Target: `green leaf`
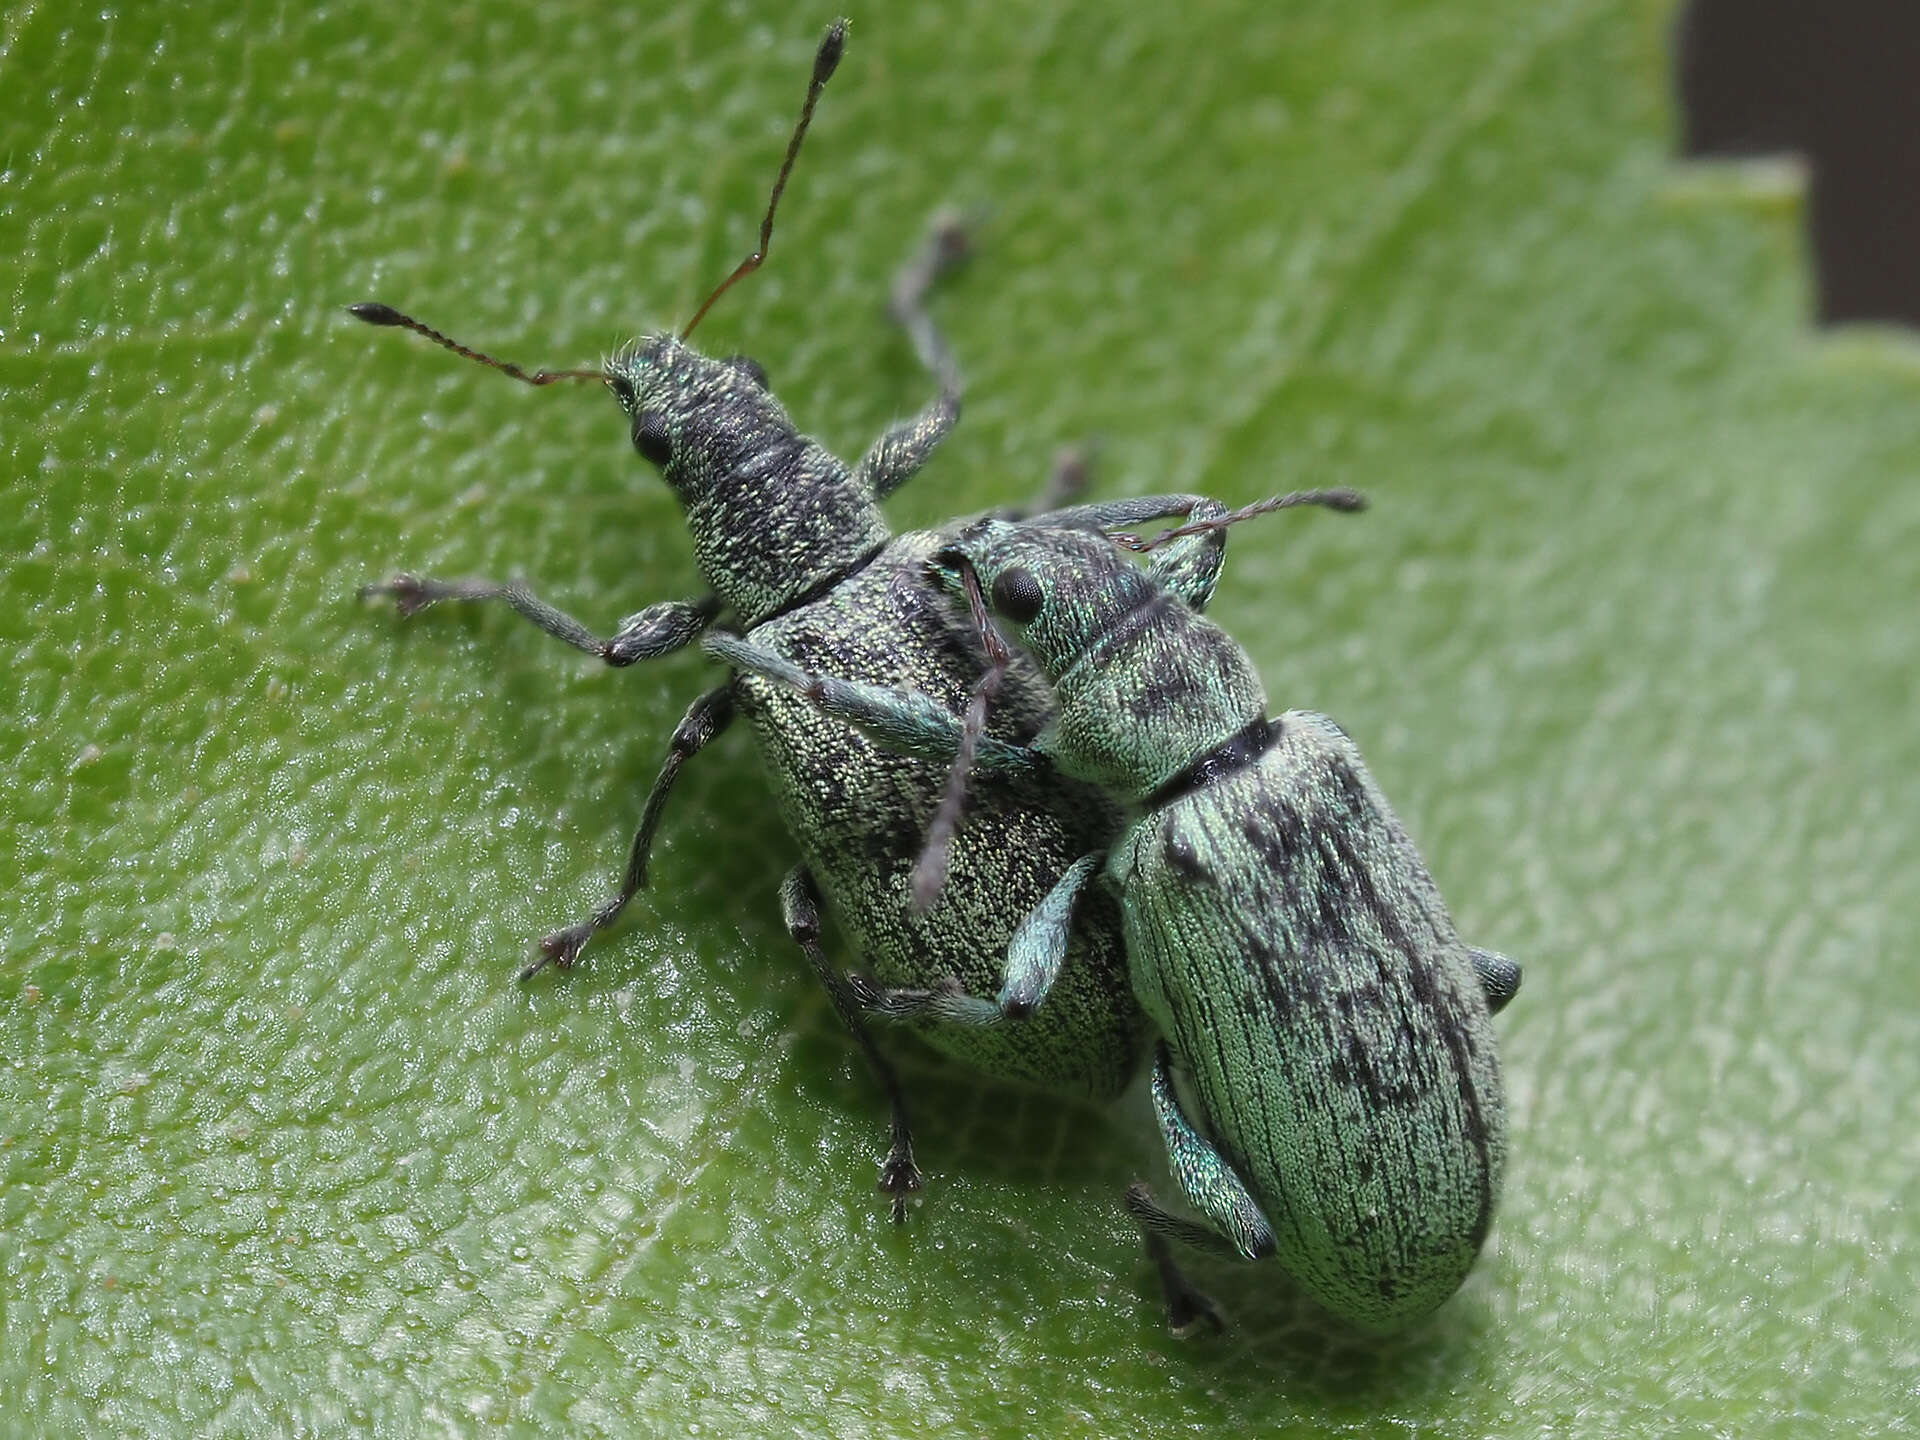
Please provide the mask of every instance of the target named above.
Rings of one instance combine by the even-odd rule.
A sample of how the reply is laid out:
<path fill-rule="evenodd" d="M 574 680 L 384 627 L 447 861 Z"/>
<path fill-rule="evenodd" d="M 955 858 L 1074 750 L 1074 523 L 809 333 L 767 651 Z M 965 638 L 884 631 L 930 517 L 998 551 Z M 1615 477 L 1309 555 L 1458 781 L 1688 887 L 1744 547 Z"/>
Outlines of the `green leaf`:
<path fill-rule="evenodd" d="M 771 260 L 702 326 L 707 350 L 751 350 L 802 423 L 850 455 L 929 392 L 881 309 L 889 274 L 942 202 L 986 210 L 980 255 L 938 301 L 971 387 L 961 431 L 894 506 L 903 527 L 1031 495 L 1061 442 L 1101 440 L 1097 494 L 1201 488 L 1236 504 L 1297 485 L 1356 484 L 1376 502 L 1362 519 L 1283 515 L 1239 533 L 1215 613 L 1249 643 L 1278 703 L 1330 711 L 1357 737 L 1452 898 L 1463 932 L 1526 963 L 1526 988 L 1500 1022 L 1513 1103 L 1512 1174 L 1489 1251 L 1461 1294 L 1414 1334 L 1383 1344 L 1339 1333 L 1268 1268 L 1202 1267 L 1235 1322 L 1224 1339 L 1171 1340 L 1118 1195 L 1160 1164 L 1140 1093 L 1105 1111 L 1003 1089 L 903 1048 L 930 1188 L 902 1232 L 872 1189 L 883 1109 L 777 922 L 776 883 L 792 856 L 743 733 L 688 768 L 637 916 L 565 983 L 514 984 L 529 943 L 605 893 L 672 725 L 711 673 L 691 654 L 614 674 L 489 608 L 399 621 L 353 592 L 391 570 L 529 577 L 596 626 L 698 587 L 680 517 L 597 388 L 525 389 L 342 312 L 375 297 L 524 364 L 570 365 L 680 318 L 748 248 L 824 15 L 773 5 L 603 6 L 14 7 L 0 22 L 0 388 L 0 625 L 17 690 L 0 728 L 0 1223 L 6 1423 L 42 1433 L 932 1434 L 1889 1434 L 1917 1418 L 1919 874 L 1920 367 L 1907 340 L 1811 336 L 1797 198 L 1672 165 L 1666 6 L 1631 0 L 1256 5 L 895 7 L 862 15 L 796 174 Z"/>

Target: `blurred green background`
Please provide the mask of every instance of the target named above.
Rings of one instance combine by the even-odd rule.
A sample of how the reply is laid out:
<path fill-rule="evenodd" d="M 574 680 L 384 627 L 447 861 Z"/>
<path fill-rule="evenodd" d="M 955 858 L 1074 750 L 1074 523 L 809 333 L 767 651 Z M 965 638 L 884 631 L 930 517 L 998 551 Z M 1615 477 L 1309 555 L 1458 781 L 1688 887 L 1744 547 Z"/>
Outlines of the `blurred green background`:
<path fill-rule="evenodd" d="M 872 1190 L 882 1107 L 778 924 L 775 885 L 792 857 L 743 731 L 689 767 L 635 919 L 566 983 L 513 984 L 529 944 L 605 892 L 673 723 L 713 676 L 696 654 L 609 673 L 502 612 L 434 613 L 403 626 L 352 592 L 395 568 L 530 578 L 595 625 L 698 587 L 678 513 L 595 388 L 531 392 L 341 313 L 374 296 L 525 363 L 578 364 L 691 308 L 747 247 L 826 12 L 766 5 L 14 6 L 0 23 L 0 565 L 14 700 L 0 716 L 0 1384 L 7 1428 L 57 1434 L 921 1434 L 1787 1435 L 1904 1433 L 1920 1416 L 1919 740 L 1913 675 L 1920 650 L 1920 351 L 1893 335 L 1811 336 L 1796 191 L 1773 171 L 1684 171 L 1669 162 L 1668 6 L 1639 0 L 1305 1 L 1140 8 L 1028 3 L 863 12 L 795 180 L 772 262 L 702 327 L 707 350 L 754 352 L 801 423 L 849 455 L 929 392 L 881 310 L 888 277 L 939 203 L 986 210 L 980 255 L 938 301 L 971 387 L 961 430 L 892 508 L 903 527 L 1030 495 L 1060 442 L 1099 439 L 1098 495 L 1197 487 L 1237 503 L 1300 484 L 1359 484 L 1376 503 L 1360 521 L 1283 517 L 1240 531 L 1214 613 L 1253 650 L 1277 703 L 1328 710 L 1356 735 L 1473 937 L 1525 961 L 1526 989 L 1500 1022 L 1512 1099 L 1512 1175 L 1490 1248 L 1462 1293 L 1414 1334 L 1380 1345 L 1337 1333 L 1269 1268 L 1202 1268 L 1235 1323 L 1223 1339 L 1171 1340 L 1118 1192 L 1161 1165 L 1141 1094 L 1105 1111 L 1001 1089 L 903 1046 L 930 1186 L 903 1232 Z"/>

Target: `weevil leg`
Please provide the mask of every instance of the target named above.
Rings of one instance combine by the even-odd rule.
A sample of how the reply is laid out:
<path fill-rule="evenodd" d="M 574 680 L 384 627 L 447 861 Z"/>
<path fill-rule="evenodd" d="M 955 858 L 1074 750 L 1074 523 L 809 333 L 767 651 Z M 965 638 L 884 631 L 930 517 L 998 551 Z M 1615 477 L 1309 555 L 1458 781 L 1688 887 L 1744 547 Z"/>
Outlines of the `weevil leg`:
<path fill-rule="evenodd" d="M 1105 530 L 1137 525 L 1149 520 L 1177 518 L 1188 522 L 1213 519 L 1230 513 L 1221 502 L 1201 495 L 1174 494 L 1088 503 L 1050 511 L 1033 517 L 1033 523 Z M 1205 611 L 1224 564 L 1226 533 L 1223 529 L 1180 538 L 1155 553 L 1148 569 L 1164 587 L 1181 596 L 1195 612 Z"/>
<path fill-rule="evenodd" d="M 1201 1229 L 1160 1208 L 1146 1183 L 1142 1181 L 1129 1186 L 1125 1202 L 1141 1231 L 1145 1246 L 1159 1276 L 1170 1329 L 1178 1336 L 1186 1336 L 1204 1322 L 1217 1333 L 1224 1329 L 1224 1320 L 1217 1304 L 1189 1281 L 1174 1258 L 1166 1234 L 1182 1234 L 1186 1228 Z"/>
<path fill-rule="evenodd" d="M 652 842 L 669 795 L 682 766 L 723 731 L 733 718 L 734 708 L 731 684 L 722 686 L 696 699 L 672 734 L 669 753 L 650 790 L 640 825 L 634 837 L 620 890 L 583 921 L 543 938 L 539 945 L 540 955 L 520 972 L 520 980 L 528 980 L 549 964 L 563 971 L 570 969 L 592 937 L 613 924 L 640 889 L 645 888 Z"/>
<path fill-rule="evenodd" d="M 694 642 L 719 613 L 721 601 L 710 595 L 687 601 L 662 601 L 627 618 L 613 636 L 603 639 L 578 620 L 537 597 L 522 579 L 500 582 L 475 579 L 440 581 L 402 572 L 388 581 L 360 587 L 362 600 L 377 595 L 392 595 L 402 618 L 446 600 L 469 602 L 502 599 L 543 631 L 616 667 L 669 654 Z"/>
<path fill-rule="evenodd" d="M 1150 574 L 1166 589 L 1182 598 L 1194 612 L 1203 613 L 1210 602 L 1224 564 L 1228 532 L 1220 529 L 1182 537 L 1153 553 L 1147 567 Z M 1227 507 L 1217 500 L 1203 499 L 1189 514 L 1189 521 L 1209 520 L 1228 513 Z"/>
<path fill-rule="evenodd" d="M 910 904 L 917 914 L 928 911 L 945 885 L 953 841 L 958 832 L 975 766 L 988 740 L 986 732 L 990 709 L 1010 670 L 1014 651 L 992 619 L 972 565 L 962 566 L 962 585 L 987 664 L 972 689 L 962 719 L 958 743 L 940 803 L 928 828 L 927 840 L 910 876 Z"/>
<path fill-rule="evenodd" d="M 865 1012 L 889 1019 L 925 1019 L 953 1025 L 990 1026 L 1026 1018 L 1047 998 L 1067 955 L 1074 911 L 1078 899 L 1105 859 L 1103 851 L 1085 856 L 1068 868 L 1052 890 L 1026 918 L 1010 941 L 1005 978 L 997 1000 L 991 1001 L 966 993 L 953 981 L 949 986 L 923 989 L 887 989 L 862 976 L 849 977 L 849 983 Z"/>
<path fill-rule="evenodd" d="M 1522 967 L 1516 962 L 1498 953 L 1476 947 L 1469 947 L 1469 958 L 1481 982 L 1491 1013 L 1498 1014 L 1517 995 L 1522 979 Z"/>
<path fill-rule="evenodd" d="M 1106 529 L 1137 525 L 1150 520 L 1189 517 L 1199 507 L 1218 503 L 1198 494 L 1164 494 L 1155 496 L 1132 497 L 1067 506 L 1027 517 L 1030 523 L 1071 528 Z"/>
<path fill-rule="evenodd" d="M 1164 496 L 1080 505 L 1035 517 L 1033 522 L 1108 530 L 1116 542 L 1138 552 L 1168 551 L 1150 567 L 1163 586 L 1182 596 L 1196 612 L 1206 609 L 1224 561 L 1224 532 L 1229 526 L 1283 509 L 1317 506 L 1350 512 L 1366 508 L 1365 496 L 1339 487 L 1275 495 L 1231 511 L 1212 499 L 1196 496 Z M 1119 532 L 1120 528 L 1151 518 L 1184 516 L 1184 523 L 1150 538 Z"/>
<path fill-rule="evenodd" d="M 869 976 L 851 975 L 846 978 L 850 989 L 862 1011 L 871 1016 L 889 1020 L 923 1019 L 945 1024 L 984 1027 L 1000 1024 L 1007 1018 L 996 1002 L 966 993 L 955 979 L 933 989 L 883 988 Z"/>
<path fill-rule="evenodd" d="M 962 381 L 948 343 L 926 307 L 926 297 L 936 282 L 965 259 L 970 247 L 965 225 L 956 215 L 937 213 L 921 247 L 897 275 L 888 307 L 893 320 L 905 331 L 922 365 L 934 376 L 940 391 L 918 414 L 887 429 L 860 461 L 856 477 L 882 499 L 913 477 L 956 424 L 962 405 Z"/>
<path fill-rule="evenodd" d="M 1170 1052 L 1163 1041 L 1158 1048 L 1150 1082 L 1150 1093 L 1172 1169 L 1186 1197 L 1208 1222 L 1203 1226 L 1168 1216 L 1173 1223 L 1154 1227 L 1197 1247 L 1253 1260 L 1273 1253 L 1277 1239 L 1259 1204 L 1231 1166 L 1184 1114 L 1175 1088 Z"/>
<path fill-rule="evenodd" d="M 937 761 L 950 761 L 959 753 L 965 722 L 925 694 L 814 674 L 761 645 L 726 632 L 714 632 L 702 642 L 707 653 L 735 668 L 794 690 L 816 703 L 822 710 L 859 728 L 887 750 Z M 1052 772 L 1052 760 L 1033 748 L 982 736 L 975 759 L 975 768 L 1016 778 L 1039 778 Z"/>
<path fill-rule="evenodd" d="M 998 1009 L 1010 1018 L 1022 1018 L 1032 1013 L 1046 999 L 1067 957 L 1073 917 L 1077 901 L 1106 858 L 1103 851 L 1082 857 L 1069 867 L 1043 901 L 1023 921 L 1009 944 L 1006 973 L 998 1000 Z"/>
<path fill-rule="evenodd" d="M 890 1111 L 890 1147 L 882 1168 L 880 1186 L 890 1197 L 893 1222 L 905 1222 L 907 1196 L 921 1188 L 921 1175 L 914 1161 L 909 1114 L 898 1077 L 871 1037 L 852 989 L 827 958 L 821 944 L 820 894 L 810 871 L 799 865 L 786 876 L 781 887 L 781 905 L 787 930 L 802 949 L 840 1017 L 853 1036 L 887 1095 Z"/>

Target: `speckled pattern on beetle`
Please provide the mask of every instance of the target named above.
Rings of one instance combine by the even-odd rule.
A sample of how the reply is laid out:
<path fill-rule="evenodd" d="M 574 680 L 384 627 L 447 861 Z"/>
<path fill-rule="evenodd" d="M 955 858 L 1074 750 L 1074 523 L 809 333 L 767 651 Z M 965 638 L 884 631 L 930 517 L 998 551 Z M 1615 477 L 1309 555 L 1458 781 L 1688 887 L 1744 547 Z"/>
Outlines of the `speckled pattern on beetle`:
<path fill-rule="evenodd" d="M 996 1001 L 927 991 L 881 997 L 883 1009 L 993 1027 L 1014 1013 L 1045 1017 L 1075 908 L 1119 897 L 1133 992 L 1162 1034 L 1150 1091 L 1176 1180 L 1204 1224 L 1163 1209 L 1142 1184 L 1127 1195 L 1157 1266 L 1176 1328 L 1220 1314 L 1184 1277 L 1166 1245 L 1169 1238 L 1250 1259 L 1273 1255 L 1327 1308 L 1363 1328 L 1392 1331 L 1427 1315 L 1460 1285 L 1488 1235 L 1505 1162 L 1505 1099 L 1491 1017 L 1519 988 L 1520 968 L 1507 958 L 1462 944 L 1426 867 L 1348 737 L 1326 717 L 1295 710 L 1269 722 L 1264 689 L 1242 647 L 1196 611 L 1209 600 L 1219 558 L 1201 547 L 1230 517 L 1207 516 L 1143 572 L 1111 538 L 1076 529 L 989 521 L 967 528 L 938 558 L 952 589 L 966 588 L 1053 682 L 1057 713 L 1030 750 L 1127 804 L 1134 819 L 1115 847 L 1082 855 L 1016 935 Z M 876 716 L 920 726 L 919 753 L 956 752 L 962 724 L 907 697 L 848 691 L 801 676 L 818 704 L 884 737 Z M 1357 508 L 1349 492 L 1311 492 L 1292 499 Z M 980 770 L 1028 761 L 983 751 Z"/>

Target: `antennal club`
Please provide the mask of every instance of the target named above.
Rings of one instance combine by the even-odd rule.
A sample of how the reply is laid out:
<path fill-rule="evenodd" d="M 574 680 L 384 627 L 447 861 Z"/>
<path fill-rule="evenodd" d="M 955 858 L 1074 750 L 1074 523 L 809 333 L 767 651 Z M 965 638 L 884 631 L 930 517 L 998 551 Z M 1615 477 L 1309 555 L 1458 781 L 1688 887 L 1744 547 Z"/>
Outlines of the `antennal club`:
<path fill-rule="evenodd" d="M 1110 539 L 1127 549 L 1144 553 L 1160 548 L 1179 538 L 1222 530 L 1243 521 L 1284 509 L 1306 506 L 1319 506 L 1345 512 L 1363 511 L 1368 503 L 1364 495 L 1350 488 L 1334 488 L 1294 492 L 1261 500 L 1227 513 L 1165 530 L 1147 540 L 1128 532 L 1109 532 Z"/>
<path fill-rule="evenodd" d="M 565 380 L 604 379 L 603 371 L 596 369 L 540 370 L 529 372 L 517 365 L 472 349 L 415 319 L 386 305 L 375 302 L 366 302 L 348 306 L 349 313 L 371 325 L 408 329 L 424 336 L 438 345 L 464 358 L 498 370 L 519 381 L 534 386 L 543 386 Z"/>
<path fill-rule="evenodd" d="M 826 32 L 816 53 L 812 75 L 804 102 L 771 193 L 768 207 L 760 228 L 758 246 L 713 291 L 681 332 L 682 341 L 688 337 L 715 303 L 733 284 L 762 265 L 769 250 L 775 213 L 809 127 L 818 98 L 834 72 L 843 54 L 849 21 L 842 18 L 835 21 Z"/>

